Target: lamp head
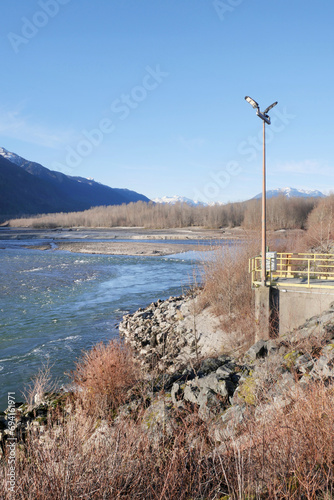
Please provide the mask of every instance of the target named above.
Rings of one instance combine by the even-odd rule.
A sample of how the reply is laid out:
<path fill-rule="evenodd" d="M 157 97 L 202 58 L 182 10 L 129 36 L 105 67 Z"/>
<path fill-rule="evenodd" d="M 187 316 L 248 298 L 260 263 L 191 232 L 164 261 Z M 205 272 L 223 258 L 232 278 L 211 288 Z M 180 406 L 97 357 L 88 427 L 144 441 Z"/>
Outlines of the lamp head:
<path fill-rule="evenodd" d="M 245 99 L 248 103 L 249 102 L 254 109 L 259 109 L 259 105 L 258 104 L 255 100 L 248 96 L 246 96 Z"/>
<path fill-rule="evenodd" d="M 274 107 L 279 103 L 277 101 L 275 102 L 266 108 L 264 112 L 265 115 Z"/>
<path fill-rule="evenodd" d="M 271 121 L 269 116 L 268 113 L 272 108 L 278 104 L 278 102 L 277 101 L 272 104 L 265 109 L 263 113 L 262 111 L 261 113 L 259 105 L 255 100 L 248 96 L 247 97 L 246 95 L 245 100 L 250 103 L 253 108 L 256 109 L 256 113 L 263 121 L 269 125 L 270 125 Z"/>

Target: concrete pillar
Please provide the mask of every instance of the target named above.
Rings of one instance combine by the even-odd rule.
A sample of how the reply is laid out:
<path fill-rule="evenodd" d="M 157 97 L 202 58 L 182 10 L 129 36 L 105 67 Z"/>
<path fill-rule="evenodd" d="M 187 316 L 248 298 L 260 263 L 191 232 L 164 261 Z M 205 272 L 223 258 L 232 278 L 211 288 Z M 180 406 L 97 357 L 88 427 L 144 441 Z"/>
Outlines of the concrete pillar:
<path fill-rule="evenodd" d="M 257 328 L 255 342 L 261 339 L 266 340 L 270 338 L 270 287 L 264 287 L 262 286 L 255 289 L 255 317 L 257 324 Z"/>

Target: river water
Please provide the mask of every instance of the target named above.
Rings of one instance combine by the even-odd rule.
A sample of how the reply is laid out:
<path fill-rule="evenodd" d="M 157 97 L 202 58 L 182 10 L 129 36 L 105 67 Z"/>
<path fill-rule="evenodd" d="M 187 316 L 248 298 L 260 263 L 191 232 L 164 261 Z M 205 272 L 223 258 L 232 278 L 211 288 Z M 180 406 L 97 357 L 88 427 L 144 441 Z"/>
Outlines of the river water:
<path fill-rule="evenodd" d="M 144 257 L 78 254 L 53 250 L 45 251 L 20 248 L 15 242 L 1 241 L 0 263 L 0 411 L 6 407 L 7 392 L 15 392 L 16 401 L 22 400 L 22 389 L 44 364 L 48 363 L 53 377 L 58 379 L 59 384 L 68 382 L 68 377 L 64 373 L 71 371 L 80 353 L 100 341 L 106 341 L 119 335 L 117 325 L 124 314 L 157 300 L 182 293 L 191 283 L 202 256 L 198 251 L 164 257 Z"/>

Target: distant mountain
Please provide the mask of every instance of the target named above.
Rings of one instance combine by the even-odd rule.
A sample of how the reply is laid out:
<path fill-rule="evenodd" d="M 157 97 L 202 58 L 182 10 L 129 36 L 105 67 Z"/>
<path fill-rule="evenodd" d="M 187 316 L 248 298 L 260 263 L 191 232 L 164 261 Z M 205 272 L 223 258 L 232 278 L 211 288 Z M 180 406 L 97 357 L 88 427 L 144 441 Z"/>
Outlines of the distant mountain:
<path fill-rule="evenodd" d="M 139 201 L 150 201 L 147 197 L 131 190 L 114 188 L 107 186 L 86 178 L 69 176 L 59 172 L 50 170 L 40 164 L 29 161 L 15 154 L 8 151 L 4 148 L 0 148 L 0 216 L 7 218 L 22 215 L 75 211 L 79 211 L 102 205 L 117 205 Z"/>
<path fill-rule="evenodd" d="M 271 190 L 266 191 L 266 198 L 270 198 L 282 195 L 286 196 L 287 198 L 298 197 L 302 197 L 306 198 L 313 197 L 325 197 L 324 194 L 317 190 L 307 190 L 291 188 L 290 186 L 285 188 L 279 188 Z M 256 196 L 252 199 L 262 199 L 262 192 Z"/>
<path fill-rule="evenodd" d="M 161 198 L 156 198 L 152 200 L 153 202 L 157 203 L 172 204 L 181 203 L 185 203 L 191 206 L 207 206 L 207 204 L 203 202 L 199 201 L 195 201 L 191 199 L 181 196 L 175 195 L 171 197 L 165 196 Z"/>

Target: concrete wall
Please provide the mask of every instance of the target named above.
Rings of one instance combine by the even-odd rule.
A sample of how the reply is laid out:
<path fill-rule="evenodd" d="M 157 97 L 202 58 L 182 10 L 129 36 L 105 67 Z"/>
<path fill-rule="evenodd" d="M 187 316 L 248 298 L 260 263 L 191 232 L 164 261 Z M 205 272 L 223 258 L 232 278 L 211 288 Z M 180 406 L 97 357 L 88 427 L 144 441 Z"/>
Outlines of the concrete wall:
<path fill-rule="evenodd" d="M 279 335 L 282 335 L 303 324 L 306 320 L 327 310 L 334 301 L 334 291 L 329 291 L 322 289 L 304 289 L 304 290 L 288 288 L 279 288 Z"/>
<path fill-rule="evenodd" d="M 314 289 L 310 289 L 271 287 L 260 287 L 255 290 L 255 314 L 258 327 L 257 340 L 271 338 L 283 335 L 302 324 L 308 319 L 329 309 L 331 304 L 334 303 L 334 290 Z"/>

